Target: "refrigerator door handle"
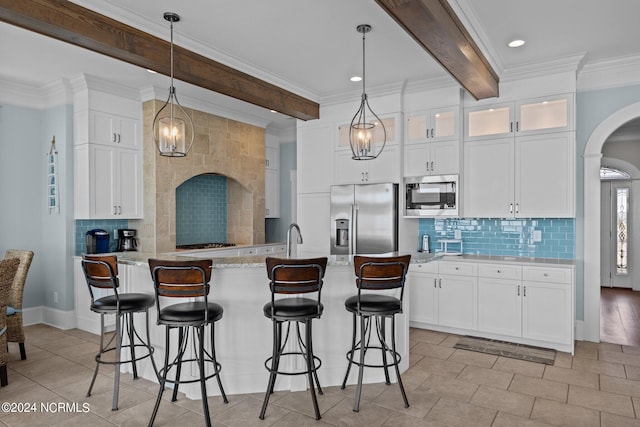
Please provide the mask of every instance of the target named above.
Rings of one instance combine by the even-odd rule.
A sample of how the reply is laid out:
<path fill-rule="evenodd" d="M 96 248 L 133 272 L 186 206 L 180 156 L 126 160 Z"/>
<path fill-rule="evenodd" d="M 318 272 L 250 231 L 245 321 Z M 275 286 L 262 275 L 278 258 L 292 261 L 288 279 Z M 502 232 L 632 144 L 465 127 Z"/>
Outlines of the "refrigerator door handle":
<path fill-rule="evenodd" d="M 351 229 L 352 235 L 352 250 L 351 254 L 354 255 L 357 253 L 357 239 L 358 217 L 358 205 L 354 204 L 352 206 L 352 231 Z"/>

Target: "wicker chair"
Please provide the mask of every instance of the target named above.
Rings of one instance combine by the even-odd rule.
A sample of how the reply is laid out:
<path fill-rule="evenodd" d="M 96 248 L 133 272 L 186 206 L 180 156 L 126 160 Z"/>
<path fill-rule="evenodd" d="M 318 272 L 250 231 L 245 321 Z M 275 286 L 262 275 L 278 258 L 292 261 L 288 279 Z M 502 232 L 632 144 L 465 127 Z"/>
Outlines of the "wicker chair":
<path fill-rule="evenodd" d="M 0 260 L 0 386 L 4 387 L 8 384 L 7 371 L 7 361 L 8 357 L 7 350 L 7 304 L 9 299 L 11 286 L 19 266 L 20 261 L 16 259 Z"/>
<path fill-rule="evenodd" d="M 8 304 L 7 313 L 7 342 L 19 343 L 21 359 L 26 360 L 25 338 L 22 309 L 24 288 L 27 276 L 34 255 L 33 251 L 8 249 L 5 253 L 5 259 L 16 258 L 20 260 L 19 267 L 11 288 Z"/>

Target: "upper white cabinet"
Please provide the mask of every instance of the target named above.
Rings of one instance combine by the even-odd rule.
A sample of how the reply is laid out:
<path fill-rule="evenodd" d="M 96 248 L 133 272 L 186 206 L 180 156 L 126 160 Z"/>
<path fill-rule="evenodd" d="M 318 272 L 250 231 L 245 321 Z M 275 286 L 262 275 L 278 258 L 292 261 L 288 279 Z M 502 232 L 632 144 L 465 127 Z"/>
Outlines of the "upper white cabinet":
<path fill-rule="evenodd" d="M 405 125 L 405 143 L 409 144 L 448 140 L 454 140 L 459 138 L 459 107 L 451 107 L 417 112 L 407 114 Z"/>
<path fill-rule="evenodd" d="M 460 172 L 461 153 L 460 146 L 460 130 L 459 117 L 460 107 L 450 107 L 416 112 L 407 114 L 405 122 L 404 170 L 404 177 L 430 175 L 456 174 Z"/>
<path fill-rule="evenodd" d="M 351 150 L 336 150 L 334 153 L 334 184 L 354 184 L 367 183 L 400 182 L 400 151 L 398 145 L 387 145 L 376 159 L 370 160 L 353 160 Z"/>
<path fill-rule="evenodd" d="M 518 135 L 525 135 L 545 133 L 551 133 L 574 130 L 574 95 L 570 93 L 558 95 L 476 107 L 465 109 L 464 136 L 465 141 L 511 137 Z"/>
<path fill-rule="evenodd" d="M 92 90 L 83 85 L 74 95 L 74 214 L 76 219 L 134 219 L 143 217 L 142 121 L 142 105 L 140 101 L 99 90 Z"/>
<path fill-rule="evenodd" d="M 265 139 L 265 218 L 278 218 L 280 215 L 280 184 L 279 161 L 279 141 L 273 136 L 266 134 Z"/>
<path fill-rule="evenodd" d="M 386 132 L 386 141 L 385 145 L 397 145 L 400 141 L 400 132 L 401 130 L 400 115 L 382 115 L 380 118 L 384 126 Z M 350 123 L 348 123 L 337 126 L 337 142 L 336 149 L 343 149 L 350 150 L 350 141 L 349 139 Z M 372 141 L 375 143 L 380 143 L 383 141 L 385 134 L 382 130 L 382 127 L 377 127 L 376 130 L 372 136 Z"/>
<path fill-rule="evenodd" d="M 575 217 L 575 211 L 575 138 L 572 132 L 519 137 L 514 139 L 502 139 L 468 142 L 464 142 L 464 211 L 466 217 Z"/>
<path fill-rule="evenodd" d="M 89 128 L 90 134 L 90 143 L 109 145 L 115 145 L 128 148 L 139 148 L 141 145 L 141 139 L 140 120 L 136 118 L 131 118 L 92 110 L 89 115 L 90 119 L 90 124 Z"/>

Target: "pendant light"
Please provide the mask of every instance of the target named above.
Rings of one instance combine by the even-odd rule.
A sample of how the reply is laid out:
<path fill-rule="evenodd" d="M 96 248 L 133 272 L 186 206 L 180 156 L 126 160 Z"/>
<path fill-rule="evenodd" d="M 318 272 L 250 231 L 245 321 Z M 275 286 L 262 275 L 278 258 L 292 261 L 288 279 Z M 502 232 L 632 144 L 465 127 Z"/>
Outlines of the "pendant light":
<path fill-rule="evenodd" d="M 167 12 L 162 16 L 170 23 L 171 35 L 170 53 L 171 67 L 171 83 L 167 100 L 160 110 L 156 113 L 153 123 L 154 138 L 160 155 L 170 157 L 185 157 L 193 145 L 194 137 L 194 126 L 191 118 L 178 101 L 173 83 L 173 23 L 177 22 L 181 19 L 177 13 Z M 189 141 L 187 145 L 188 135 L 190 135 Z"/>
<path fill-rule="evenodd" d="M 362 82 L 362 94 L 360 106 L 353 118 L 351 122 L 349 136 L 352 153 L 353 160 L 372 160 L 378 157 L 384 148 L 386 141 L 386 130 L 382 121 L 373 111 L 370 107 L 365 89 L 365 34 L 371 31 L 371 26 L 366 24 L 356 26 L 357 31 L 362 34 L 363 63 Z"/>

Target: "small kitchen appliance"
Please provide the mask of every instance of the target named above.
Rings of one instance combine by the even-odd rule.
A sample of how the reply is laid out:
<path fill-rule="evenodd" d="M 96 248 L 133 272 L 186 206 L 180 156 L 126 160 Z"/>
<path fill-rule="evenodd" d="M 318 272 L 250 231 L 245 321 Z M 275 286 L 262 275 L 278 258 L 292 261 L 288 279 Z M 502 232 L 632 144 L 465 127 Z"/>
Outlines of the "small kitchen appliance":
<path fill-rule="evenodd" d="M 109 253 L 109 243 L 110 237 L 108 232 L 104 230 L 100 229 L 88 230 L 85 236 L 86 242 L 86 254 Z"/>
<path fill-rule="evenodd" d="M 118 236 L 118 240 L 117 251 L 121 252 L 124 251 L 137 251 L 136 229 L 118 229 L 117 232 Z"/>
<path fill-rule="evenodd" d="M 425 253 L 430 253 L 430 237 L 428 234 L 424 234 L 422 237 L 422 247 L 421 251 Z"/>

